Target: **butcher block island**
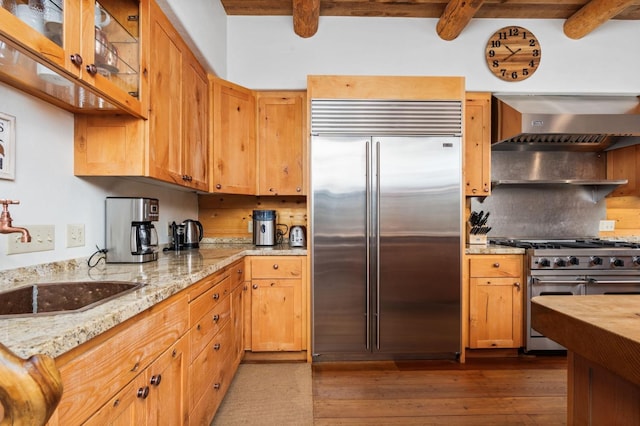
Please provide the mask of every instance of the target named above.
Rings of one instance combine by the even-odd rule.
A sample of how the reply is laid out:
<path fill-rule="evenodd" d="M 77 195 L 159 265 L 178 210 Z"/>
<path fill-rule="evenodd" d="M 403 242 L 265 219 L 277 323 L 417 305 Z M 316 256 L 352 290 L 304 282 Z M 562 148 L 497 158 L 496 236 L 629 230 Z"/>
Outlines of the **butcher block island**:
<path fill-rule="evenodd" d="M 568 425 L 593 424 L 640 425 L 640 295 L 588 295 L 584 296 L 540 296 L 532 299 L 532 327 L 568 349 Z"/>
<path fill-rule="evenodd" d="M 141 288 L 86 310 L 52 315 L 36 314 L 0 318 L 0 340 L 10 352 L 23 359 L 39 353 L 54 358 L 64 389 L 57 408 L 48 422 L 49 426 L 72 425 L 136 424 L 209 425 L 231 382 L 245 351 L 261 351 L 247 343 L 245 335 L 252 330 L 251 301 L 258 292 L 251 284 L 257 265 L 269 267 L 296 289 L 295 311 L 288 296 L 286 303 L 273 299 L 269 305 L 279 327 L 298 332 L 284 336 L 279 328 L 272 335 L 300 342 L 290 357 L 306 360 L 307 330 L 306 249 L 290 249 L 287 245 L 262 248 L 247 244 L 202 244 L 200 249 L 162 253 L 157 261 L 140 264 L 103 264 L 89 268 L 86 261 L 68 261 L 11 271 L 3 274 L 0 285 L 3 291 L 22 286 L 47 282 L 127 281 L 144 284 Z M 280 351 L 293 351 L 289 347 L 274 349 Z M 260 323 L 261 333 L 270 333 Z M 12 405 L 6 413 L 17 412 Z M 0 409 L 0 424 L 4 413 Z"/>

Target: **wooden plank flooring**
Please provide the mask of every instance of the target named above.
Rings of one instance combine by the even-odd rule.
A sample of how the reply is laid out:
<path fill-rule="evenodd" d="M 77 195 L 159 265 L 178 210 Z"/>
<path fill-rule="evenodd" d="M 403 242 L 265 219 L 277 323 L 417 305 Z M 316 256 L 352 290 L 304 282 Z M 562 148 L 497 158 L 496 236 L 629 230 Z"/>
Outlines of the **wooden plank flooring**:
<path fill-rule="evenodd" d="M 566 356 L 536 356 L 522 355 L 514 358 L 468 358 L 465 364 L 449 361 L 424 361 L 313 363 L 313 384 L 314 425 L 546 425 L 566 425 Z"/>

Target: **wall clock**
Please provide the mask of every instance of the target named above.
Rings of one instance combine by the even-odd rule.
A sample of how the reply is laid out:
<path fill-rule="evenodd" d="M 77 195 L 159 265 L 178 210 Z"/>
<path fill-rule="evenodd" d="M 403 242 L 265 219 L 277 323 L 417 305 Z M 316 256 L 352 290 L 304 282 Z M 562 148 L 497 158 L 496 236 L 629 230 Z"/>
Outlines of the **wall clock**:
<path fill-rule="evenodd" d="M 541 48 L 539 42 L 532 32 L 522 27 L 516 26 L 510 26 L 499 29 L 491 36 L 487 43 L 485 51 L 485 57 L 490 71 L 497 77 L 505 81 L 515 82 L 525 80 L 535 73 L 540 63 L 541 57 Z"/>

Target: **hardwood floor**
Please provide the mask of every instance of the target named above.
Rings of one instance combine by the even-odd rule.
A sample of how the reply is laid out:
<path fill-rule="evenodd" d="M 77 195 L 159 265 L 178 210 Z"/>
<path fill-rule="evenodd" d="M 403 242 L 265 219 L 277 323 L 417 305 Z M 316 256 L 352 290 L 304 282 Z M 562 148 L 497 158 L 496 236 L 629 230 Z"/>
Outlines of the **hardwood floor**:
<path fill-rule="evenodd" d="M 425 361 L 318 363 L 313 364 L 313 389 L 314 425 L 533 425 L 566 425 L 566 356 L 535 356 L 523 355 L 510 358 L 468 358 L 465 364 L 448 361 Z"/>

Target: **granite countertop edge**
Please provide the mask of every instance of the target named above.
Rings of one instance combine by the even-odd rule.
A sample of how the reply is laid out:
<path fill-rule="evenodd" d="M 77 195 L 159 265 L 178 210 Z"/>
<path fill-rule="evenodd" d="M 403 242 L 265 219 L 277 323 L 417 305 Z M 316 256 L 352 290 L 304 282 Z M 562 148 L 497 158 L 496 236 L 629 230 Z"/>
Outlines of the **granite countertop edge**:
<path fill-rule="evenodd" d="M 471 255 L 474 254 L 525 254 L 525 249 L 521 248 L 517 248 L 513 247 L 489 244 L 484 245 L 467 245 L 465 249 L 465 254 Z"/>
<path fill-rule="evenodd" d="M 4 272 L 0 284 L 3 291 L 36 283 L 51 282 L 100 281 L 111 280 L 141 282 L 146 284 L 139 289 L 84 311 L 27 317 L 0 318 L 0 342 L 18 356 L 25 359 L 36 354 L 45 354 L 55 358 L 144 311 L 206 277 L 246 256 L 305 256 L 308 250 L 302 248 L 291 248 L 287 245 L 268 247 L 257 247 L 250 244 L 201 244 L 200 249 L 177 252 L 161 252 L 157 261 L 137 264 L 105 264 L 102 259 L 94 268 L 89 268 L 85 259 L 67 261 Z"/>

